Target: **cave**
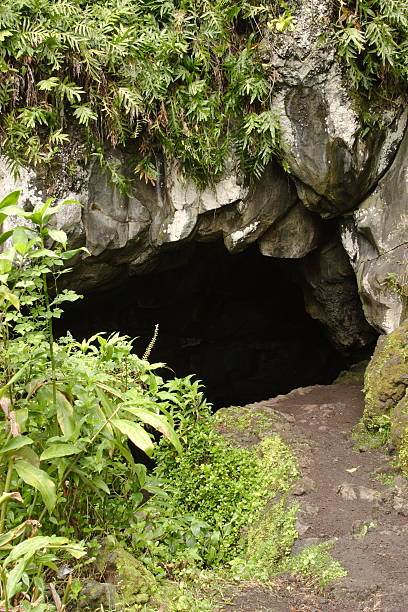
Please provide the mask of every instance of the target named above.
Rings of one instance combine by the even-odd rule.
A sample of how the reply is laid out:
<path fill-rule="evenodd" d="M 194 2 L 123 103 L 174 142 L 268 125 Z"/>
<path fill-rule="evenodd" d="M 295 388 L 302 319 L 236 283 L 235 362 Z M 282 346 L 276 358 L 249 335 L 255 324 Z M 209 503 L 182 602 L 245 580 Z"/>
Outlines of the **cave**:
<path fill-rule="evenodd" d="M 240 405 L 286 393 L 295 388 L 308 385 L 330 383 L 347 364 L 347 359 L 330 343 L 323 325 L 309 316 L 305 310 L 302 291 L 297 274 L 297 261 L 263 257 L 254 246 L 239 254 L 230 254 L 221 243 L 212 243 L 189 243 L 164 255 L 156 271 L 132 277 L 109 291 L 89 293 L 68 308 L 58 325 L 57 333 L 62 334 L 68 330 L 79 340 L 99 331 L 116 332 L 137 338 L 134 344 L 136 353 L 142 355 L 153 335 L 155 325 L 159 323 L 159 334 L 149 359 L 154 362 L 165 362 L 170 367 L 160 372 L 164 377 L 194 374 L 204 383 L 208 400 L 216 407 Z"/>

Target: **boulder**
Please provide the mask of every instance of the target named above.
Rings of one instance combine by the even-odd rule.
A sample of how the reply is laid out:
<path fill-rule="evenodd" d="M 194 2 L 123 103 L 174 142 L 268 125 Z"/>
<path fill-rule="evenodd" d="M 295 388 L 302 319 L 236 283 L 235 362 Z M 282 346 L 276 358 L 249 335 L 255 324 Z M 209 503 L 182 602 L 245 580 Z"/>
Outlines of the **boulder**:
<path fill-rule="evenodd" d="M 263 43 L 263 54 L 270 64 L 275 83 L 271 106 L 280 113 L 285 149 L 285 159 L 295 180 L 300 200 L 309 209 L 325 217 L 332 217 L 354 209 L 374 187 L 393 159 L 404 132 L 406 117 L 402 100 L 381 109 L 376 108 L 373 112 L 379 119 L 378 126 L 363 137 L 364 127 L 356 98 L 352 93 L 344 74 L 344 68 L 339 59 L 333 39 L 331 25 L 337 6 L 334 0 L 322 0 L 314 2 L 299 0 L 295 14 L 296 23 L 294 30 L 281 33 L 272 30 Z M 364 110 L 367 114 L 371 110 L 366 102 Z"/>
<path fill-rule="evenodd" d="M 101 577 L 99 581 L 92 579 L 84 581 L 80 599 L 77 605 L 77 610 L 100 610 L 102 605 L 105 609 L 118 611 L 126 610 L 133 611 L 140 610 L 141 606 L 150 602 L 155 605 L 154 596 L 158 589 L 156 579 L 143 564 L 116 542 L 112 536 L 108 536 L 103 542 L 96 558 L 95 565 L 96 574 Z"/>
<path fill-rule="evenodd" d="M 405 442 L 405 438 L 408 431 L 408 396 L 406 390 L 405 394 L 399 402 L 391 410 L 391 428 L 390 437 L 392 445 L 399 450 L 404 443 L 408 442 L 408 438 Z"/>
<path fill-rule="evenodd" d="M 364 387 L 365 395 L 366 418 L 378 415 L 389 414 L 391 409 L 395 410 L 399 402 L 404 398 L 408 383 L 408 320 L 387 336 L 380 336 L 374 354 L 366 370 Z"/>

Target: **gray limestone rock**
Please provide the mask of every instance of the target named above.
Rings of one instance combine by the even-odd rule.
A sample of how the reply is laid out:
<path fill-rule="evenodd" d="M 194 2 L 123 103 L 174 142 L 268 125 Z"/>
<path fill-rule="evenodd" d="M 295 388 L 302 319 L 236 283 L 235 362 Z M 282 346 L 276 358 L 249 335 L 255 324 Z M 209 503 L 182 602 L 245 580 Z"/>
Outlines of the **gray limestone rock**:
<path fill-rule="evenodd" d="M 389 333 L 407 316 L 406 273 L 408 260 L 407 169 L 408 135 L 404 137 L 407 115 L 403 100 L 396 100 L 377 112 L 382 126 L 363 136 L 364 126 L 335 48 L 330 28 L 335 0 L 300 0 L 295 11 L 295 28 L 284 32 L 268 31 L 259 48 L 264 65 L 269 65 L 270 77 L 274 84 L 270 105 L 280 117 L 286 173 L 277 162 L 269 164 L 260 180 L 250 185 L 232 155 L 222 178 L 202 190 L 183 175 L 174 160 L 157 157 L 157 185 L 147 184 L 133 176 L 131 194 L 125 195 L 114 188 L 96 165 L 79 165 L 74 178 L 66 172 L 47 186 L 46 173 L 23 170 L 17 183 L 5 165 L 0 162 L 0 198 L 19 188 L 27 205 L 34 205 L 55 194 L 58 198 L 80 201 L 84 207 L 72 203 L 57 215 L 56 224 L 67 232 L 71 247 L 86 246 L 90 252 L 72 260 L 74 271 L 63 280 L 80 291 L 110 288 L 132 275 L 146 274 L 167 264 L 169 252 L 188 240 L 213 241 L 222 239 L 230 253 L 238 253 L 257 242 L 261 253 L 268 257 L 301 260 L 306 308 L 311 316 L 323 322 L 336 346 L 346 351 L 365 346 L 373 340 L 373 332 L 367 322 L 379 331 Z M 110 154 L 125 176 L 131 176 L 131 157 L 129 152 L 112 150 Z M 350 262 L 345 255 L 334 226 L 341 223 L 341 238 Z M 334 221 L 323 221 L 330 217 L 339 217 Z"/>
<path fill-rule="evenodd" d="M 264 256 L 293 259 L 299 259 L 304 257 L 318 245 L 320 225 L 310 213 L 299 203 L 289 210 L 285 216 L 279 220 L 268 229 L 258 241 L 260 251 Z"/>
<path fill-rule="evenodd" d="M 407 131 L 392 165 L 374 191 L 342 226 L 342 240 L 356 274 L 360 295 L 367 320 L 382 333 L 391 333 L 408 315 L 407 287 L 408 283 L 407 271 L 408 261 L 408 212 L 407 208 L 408 194 L 408 131 Z"/>
<path fill-rule="evenodd" d="M 304 279 L 305 308 L 312 317 L 319 320 L 325 325 L 332 340 L 335 345 L 347 349 L 362 347 L 371 343 L 374 338 L 374 333 L 365 320 L 361 307 L 354 275 L 345 252 L 337 240 L 333 238 L 318 250 L 307 257 L 302 264 L 302 268 Z"/>
<path fill-rule="evenodd" d="M 357 499 L 357 495 L 355 489 L 352 484 L 346 483 L 342 483 L 339 487 L 337 491 L 340 496 L 345 500 L 348 501 L 352 501 Z"/>
<path fill-rule="evenodd" d="M 382 127 L 374 130 L 363 139 L 362 135 L 364 128 L 357 109 L 357 104 L 345 81 L 343 71 L 333 43 L 330 24 L 335 7 L 333 0 L 321 0 L 317 2 L 302 0 L 297 5 L 295 30 L 281 35 L 272 32 L 263 44 L 264 53 L 274 70 L 275 90 L 272 104 L 280 113 L 286 150 L 285 158 L 296 180 L 299 196 L 305 206 L 325 217 L 337 216 L 356 207 L 375 185 L 390 163 L 401 139 L 406 122 L 403 101 L 383 110 L 380 123 Z M 316 42 L 324 37 L 326 42 Z"/>

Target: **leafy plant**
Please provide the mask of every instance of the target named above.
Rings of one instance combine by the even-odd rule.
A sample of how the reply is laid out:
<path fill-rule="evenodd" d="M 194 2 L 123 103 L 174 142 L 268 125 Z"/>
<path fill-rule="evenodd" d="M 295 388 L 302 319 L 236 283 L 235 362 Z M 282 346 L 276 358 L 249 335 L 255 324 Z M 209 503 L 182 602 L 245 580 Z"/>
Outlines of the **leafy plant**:
<path fill-rule="evenodd" d="M 394 96 L 402 91 L 406 91 L 408 79 L 408 71 L 406 59 L 408 34 L 408 7 L 405 0 L 339 0 L 339 27 L 337 35 L 339 54 L 347 63 L 352 83 L 367 96 L 379 91 L 377 86 L 381 85 L 389 96 Z"/>
<path fill-rule="evenodd" d="M 195 415 L 191 420 L 193 426 L 184 428 L 185 435 L 180 435 L 183 442 L 183 453 L 177 456 L 165 442 L 161 442 L 157 455 L 158 462 L 157 475 L 164 480 L 164 489 L 168 494 L 173 515 L 193 517 L 203 523 L 189 539 L 197 558 L 207 566 L 230 560 L 245 550 L 247 543 L 246 535 L 252 523 L 259 519 L 259 511 L 269 498 L 289 488 L 289 483 L 297 474 L 295 461 L 279 437 L 272 437 L 263 441 L 257 450 L 236 447 L 215 431 L 213 419 L 209 417 L 205 406 L 201 419 L 197 420 Z"/>
<path fill-rule="evenodd" d="M 298 555 L 284 560 L 280 567 L 280 571 L 296 573 L 316 578 L 318 586 L 322 588 L 326 586 L 332 581 L 346 576 L 347 572 L 338 561 L 334 560 L 330 554 L 331 545 L 327 543 L 321 543 L 304 548 Z"/>
<path fill-rule="evenodd" d="M 143 500 L 142 487 L 148 489 L 145 468 L 135 464 L 127 443 L 129 441 L 150 456 L 154 450 L 154 442 L 146 427 L 158 430 L 180 451 L 181 447 L 170 420 L 162 413 L 154 395 L 163 381 L 152 372 L 164 364 L 152 364 L 131 354 L 132 342 L 115 334 L 107 338 L 100 334 L 79 344 L 70 337 L 55 343 L 51 319 L 61 314 L 61 302 L 79 297 L 69 290 L 50 297 L 49 280 L 55 281 L 65 271 L 64 262 L 80 250 L 67 251 L 65 233 L 47 226 L 53 214 L 60 209 L 49 200 L 29 212 L 17 206 L 19 192 L 13 192 L 0 203 L 0 220 L 18 216 L 25 224 L 15 225 L 0 236 L 0 243 L 11 243 L 0 255 L 0 277 L 3 308 L 0 320 L 0 338 L 2 342 L 0 381 L 0 461 L 4 475 L 0 479 L 0 542 L 5 542 L 5 551 L 12 551 L 3 559 L 2 576 L 5 605 L 21 592 L 20 578 L 31 588 L 27 572 L 34 560 L 39 568 L 52 562 L 44 551 L 51 549 L 66 550 L 72 554 L 77 548 L 65 536 L 86 537 L 88 521 L 95 517 L 103 530 L 113 509 L 109 498 L 129 499 L 134 509 Z M 14 544 L 13 539 L 23 537 L 31 524 L 40 527 L 42 522 L 46 533 L 57 531 L 60 535 L 30 536 L 24 545 Z M 84 509 L 95 496 L 107 504 L 92 504 L 91 512 Z M 37 595 L 38 585 L 34 580 L 33 595 Z"/>
<path fill-rule="evenodd" d="M 210 3 L 206 0 L 167 1 L 101 0 L 63 0 L 57 3 L 50 0 L 5 0 L 0 11 L 1 63 L 0 100 L 2 111 L 0 133 L 3 153 L 15 172 L 22 165 L 61 164 L 63 151 L 76 132 L 86 144 L 85 159 L 95 158 L 117 186 L 127 189 L 128 184 L 117 163 L 110 158 L 108 148 L 126 145 L 134 151 L 134 172 L 148 182 L 156 182 L 159 173 L 161 152 L 177 160 L 183 170 L 201 184 L 210 182 L 222 172 L 232 149 L 237 148 L 245 171 L 260 173 L 271 157 L 280 155 L 278 118 L 270 109 L 271 83 L 256 50 L 264 28 L 271 18 L 275 18 L 278 32 L 291 27 L 291 16 L 286 3 L 278 1 L 271 4 L 258 0 L 218 0 Z M 251 136 L 243 151 L 238 147 Z M 251 128 L 248 123 L 247 115 L 251 116 Z"/>

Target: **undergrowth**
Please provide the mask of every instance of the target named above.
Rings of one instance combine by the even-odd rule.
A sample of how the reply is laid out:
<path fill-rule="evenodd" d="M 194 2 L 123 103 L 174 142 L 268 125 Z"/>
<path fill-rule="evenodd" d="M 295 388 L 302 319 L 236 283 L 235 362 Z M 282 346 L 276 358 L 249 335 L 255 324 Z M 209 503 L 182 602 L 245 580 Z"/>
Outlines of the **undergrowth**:
<path fill-rule="evenodd" d="M 164 381 L 159 373 L 165 364 L 148 362 L 156 334 L 141 358 L 133 352 L 132 340 L 115 333 L 108 337 L 102 332 L 80 342 L 69 335 L 55 340 L 52 320 L 62 315 L 62 303 L 80 298 L 74 291 L 50 292 L 67 269 L 64 264 L 79 250 L 68 251 L 65 232 L 48 227 L 50 219 L 63 207 L 48 200 L 28 211 L 18 206 L 19 191 L 0 201 L 0 222 L 12 217 L 11 229 L 0 235 L 0 244 L 6 245 L 0 255 L 0 466 L 0 608 L 8 612 L 65 612 L 78 609 L 103 610 L 92 594 L 95 590 L 107 598 L 105 583 L 116 579 L 121 586 L 115 591 L 119 608 L 130 611 L 156 609 L 156 598 L 165 595 L 169 610 L 184 612 L 211 610 L 211 601 L 197 597 L 193 582 L 206 586 L 249 576 L 255 580 L 266 579 L 284 569 L 295 537 L 296 505 L 289 502 L 288 493 L 297 473 L 296 461 L 286 444 L 276 435 L 268 436 L 252 449 L 237 447 L 214 430 L 216 424 L 198 381 L 191 376 Z M 107 542 L 121 561 L 115 570 L 100 555 Z M 154 455 L 158 467 L 151 473 L 134 458 Z"/>

